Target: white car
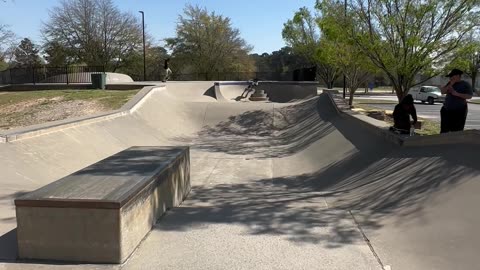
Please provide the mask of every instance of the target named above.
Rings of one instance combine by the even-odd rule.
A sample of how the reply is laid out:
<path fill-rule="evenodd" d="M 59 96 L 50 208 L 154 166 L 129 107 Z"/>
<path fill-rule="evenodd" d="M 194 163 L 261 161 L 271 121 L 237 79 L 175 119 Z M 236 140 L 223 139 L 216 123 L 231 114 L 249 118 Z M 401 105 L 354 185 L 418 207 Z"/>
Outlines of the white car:
<path fill-rule="evenodd" d="M 441 94 L 441 89 L 435 86 L 421 86 L 423 87 L 411 89 L 409 92 L 412 96 L 414 100 L 417 100 L 422 102 L 423 103 L 428 102 L 428 104 L 432 105 L 436 102 L 441 102 L 443 103 L 445 99 L 445 96 Z"/>

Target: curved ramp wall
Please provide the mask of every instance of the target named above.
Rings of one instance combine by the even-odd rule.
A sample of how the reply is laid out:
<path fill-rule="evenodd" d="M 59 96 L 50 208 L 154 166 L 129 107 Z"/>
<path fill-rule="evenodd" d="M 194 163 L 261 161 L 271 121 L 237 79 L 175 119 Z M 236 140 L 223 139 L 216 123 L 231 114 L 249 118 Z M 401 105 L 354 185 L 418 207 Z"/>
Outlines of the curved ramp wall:
<path fill-rule="evenodd" d="M 311 98 L 317 95 L 317 90 L 318 82 L 298 82 L 276 81 L 259 81 L 259 85 L 255 87 L 266 92 L 271 102 L 286 103 L 306 99 Z M 221 101 L 235 102 L 242 94 L 248 85 L 248 82 L 215 82 L 215 91 L 217 99 Z"/>
<path fill-rule="evenodd" d="M 422 147 L 400 147 L 391 143 L 372 128 L 367 128 L 362 119 L 338 112 L 328 94 L 293 104 L 242 102 L 219 102 L 211 98 L 203 99 L 208 83 L 191 91 L 188 100 L 182 100 L 182 86 L 171 84 L 167 87 L 150 87 L 143 90 L 122 110 L 106 117 L 90 118 L 80 123 L 53 124 L 47 129 L 38 129 L 30 136 L 27 130 L 10 142 L 0 144 L 0 168 L 2 179 L 0 193 L 0 237 L 16 227 L 13 199 L 20 194 L 37 188 L 133 145 L 192 145 L 192 170 L 192 184 L 207 183 L 209 176 L 225 179 L 221 185 L 207 187 L 212 190 L 222 190 L 228 181 L 242 174 L 245 168 L 249 168 L 256 173 L 251 178 L 254 195 L 263 190 L 278 188 L 278 199 L 288 194 L 301 194 L 297 202 L 310 198 L 319 198 L 333 208 L 358 211 L 368 209 L 375 212 L 360 221 L 376 229 L 375 243 L 404 243 L 410 248 L 386 248 L 381 250 L 382 256 L 389 259 L 424 254 L 425 250 L 433 254 L 432 258 L 448 258 L 436 263 L 449 265 L 445 269 L 454 269 L 451 249 L 444 249 L 445 245 L 455 240 L 455 249 L 461 250 L 462 258 L 477 259 L 479 235 L 474 233 L 480 224 L 480 220 L 473 214 L 479 202 L 480 167 L 475 158 L 478 154 L 479 145 L 462 144 Z M 233 189 L 231 194 L 219 194 L 231 200 L 240 195 L 245 202 L 245 195 Z M 431 269 L 441 269 L 428 264 L 424 256 L 419 256 L 418 265 Z M 466 230 L 443 228 L 453 220 Z M 393 262 L 400 269 L 412 269 L 401 259 Z M 415 219 L 412 214 L 420 215 L 419 208 L 429 213 L 426 219 Z M 428 243 L 447 243 L 433 249 Z M 391 220 L 395 227 L 383 224 L 384 220 Z M 411 224 L 399 226 L 399 221 L 408 220 Z M 295 220 L 299 213 L 295 210 L 291 217 Z M 307 207 L 305 216 L 313 216 Z M 247 163 L 254 167 L 242 167 Z M 211 170 L 199 170 L 205 166 Z M 263 196 L 259 202 L 265 203 Z M 251 210 L 258 209 L 257 204 Z"/>

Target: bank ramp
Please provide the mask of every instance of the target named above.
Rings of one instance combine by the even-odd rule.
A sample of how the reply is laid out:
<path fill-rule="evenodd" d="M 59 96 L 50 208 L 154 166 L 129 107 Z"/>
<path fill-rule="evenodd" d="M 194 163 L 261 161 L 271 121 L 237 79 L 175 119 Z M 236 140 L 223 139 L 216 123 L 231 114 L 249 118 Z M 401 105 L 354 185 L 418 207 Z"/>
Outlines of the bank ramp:
<path fill-rule="evenodd" d="M 145 89 L 122 112 L 68 124 L 11 133 L 9 142 L 0 144 L 0 269 L 188 269 L 476 269 L 480 237 L 477 231 L 480 224 L 476 209 L 479 203 L 480 179 L 478 157 L 479 147 L 475 144 L 462 144 L 422 147 L 399 147 L 360 121 L 337 111 L 328 93 L 291 103 L 221 102 L 215 94 L 213 82 L 170 83 Z M 174 209 L 161 219 L 127 262 L 122 266 L 111 265 L 95 266 L 49 262 L 19 262 L 15 260 L 15 213 L 13 199 L 134 145 L 191 145 L 192 192 L 182 206 Z"/>

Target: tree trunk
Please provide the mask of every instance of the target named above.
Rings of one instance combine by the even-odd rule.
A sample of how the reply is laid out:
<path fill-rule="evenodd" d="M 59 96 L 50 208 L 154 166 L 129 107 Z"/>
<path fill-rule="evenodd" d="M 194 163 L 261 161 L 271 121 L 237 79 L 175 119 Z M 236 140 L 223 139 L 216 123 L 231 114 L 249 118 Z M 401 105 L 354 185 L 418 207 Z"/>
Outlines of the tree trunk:
<path fill-rule="evenodd" d="M 349 88 L 349 105 L 352 106 L 353 104 L 354 94 L 356 89 L 353 89 Z"/>
<path fill-rule="evenodd" d="M 331 79 L 328 83 L 328 89 L 333 89 L 334 83 L 333 79 L 332 81 Z"/>
<path fill-rule="evenodd" d="M 474 94 L 476 94 L 476 87 L 475 89 L 476 80 L 477 72 L 475 71 L 476 72 L 472 72 L 472 89 Z"/>
<path fill-rule="evenodd" d="M 395 92 L 397 96 L 397 98 L 399 102 L 403 99 L 404 95 L 404 93 L 402 87 L 399 85 L 394 85 Z"/>

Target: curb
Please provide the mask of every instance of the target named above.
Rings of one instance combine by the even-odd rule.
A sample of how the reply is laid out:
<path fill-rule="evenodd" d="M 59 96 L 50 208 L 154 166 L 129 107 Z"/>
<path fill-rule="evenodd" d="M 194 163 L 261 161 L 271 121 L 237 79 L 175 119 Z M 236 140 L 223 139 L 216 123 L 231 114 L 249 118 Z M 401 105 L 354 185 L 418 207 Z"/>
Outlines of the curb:
<path fill-rule="evenodd" d="M 166 86 L 148 86 L 139 91 L 133 98 L 121 107 L 120 109 L 108 112 L 93 115 L 61 120 L 41 124 L 10 130 L 1 134 L 0 135 L 0 143 L 7 143 L 50 133 L 70 128 L 113 119 L 127 115 L 135 111 L 144 101 L 147 96 L 157 89 L 166 88 Z"/>
<path fill-rule="evenodd" d="M 409 147 L 428 146 L 448 145 L 467 144 L 480 144 L 480 130 L 468 130 L 460 132 L 454 132 L 443 134 L 424 136 L 404 136 L 393 133 L 388 130 L 390 125 L 382 121 L 351 111 L 349 106 L 344 101 L 335 91 L 323 91 L 323 93 L 327 94 L 332 102 L 332 104 L 340 115 L 351 118 L 356 121 L 358 121 L 370 130 L 376 133 L 376 134 L 397 145 Z"/>

